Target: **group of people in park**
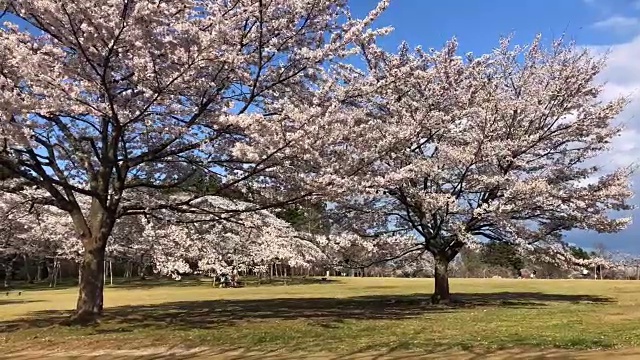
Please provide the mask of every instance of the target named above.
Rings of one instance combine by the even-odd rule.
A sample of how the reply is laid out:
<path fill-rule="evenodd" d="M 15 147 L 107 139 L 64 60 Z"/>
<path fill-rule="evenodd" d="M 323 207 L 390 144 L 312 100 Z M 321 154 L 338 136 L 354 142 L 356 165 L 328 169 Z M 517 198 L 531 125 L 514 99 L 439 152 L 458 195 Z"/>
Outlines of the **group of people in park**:
<path fill-rule="evenodd" d="M 226 273 L 222 273 L 219 277 L 219 286 L 220 288 L 231 287 L 235 288 L 240 286 L 238 274 L 234 273 L 230 274 Z"/>

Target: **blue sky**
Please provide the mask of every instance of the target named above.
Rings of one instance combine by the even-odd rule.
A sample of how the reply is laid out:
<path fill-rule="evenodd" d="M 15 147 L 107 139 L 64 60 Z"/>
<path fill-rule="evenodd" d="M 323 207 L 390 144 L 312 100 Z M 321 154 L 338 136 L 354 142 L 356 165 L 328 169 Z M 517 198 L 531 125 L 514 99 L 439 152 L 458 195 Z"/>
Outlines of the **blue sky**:
<path fill-rule="evenodd" d="M 391 0 L 391 5 L 375 25 L 384 26 L 390 25 L 395 28 L 394 32 L 379 42 L 388 50 L 393 50 L 405 39 L 411 46 L 440 47 L 453 36 L 457 38 L 462 52 L 485 53 L 490 51 L 497 45 L 499 36 L 513 34 L 515 43 L 528 43 L 539 32 L 548 40 L 563 34 L 596 52 L 611 51 L 610 65 L 599 79 L 607 83 L 605 98 L 623 94 L 631 96 L 632 103 L 619 119 L 627 128 L 610 153 L 602 157 L 601 163 L 608 169 L 640 161 L 640 75 L 640 0 L 450 0 L 446 1 L 426 0 Z M 621 233 L 600 235 L 594 233 L 574 232 L 567 235 L 567 240 L 587 248 L 591 247 L 597 242 L 602 242 L 611 250 L 640 253 L 640 216 L 640 209 L 632 213 L 635 223 Z M 377 0 L 351 0 L 349 4 L 355 15 L 362 17 L 377 4 Z M 640 191 L 640 176 L 635 176 L 635 188 Z M 633 203 L 640 204 L 640 199 L 636 198 Z"/>
<path fill-rule="evenodd" d="M 438 47 L 453 36 L 458 39 L 464 51 L 470 51 L 482 53 L 491 50 L 495 45 L 499 36 L 514 33 L 516 42 L 525 42 L 531 40 L 538 32 L 549 38 L 565 33 L 580 44 L 597 45 L 608 45 L 633 38 L 640 31 L 640 0 L 493 0 L 489 1 L 471 0 L 451 0 L 447 1 L 425 0 L 392 0 L 389 8 L 378 21 L 379 25 L 392 25 L 395 29 L 394 33 L 381 41 L 384 45 L 394 49 L 401 40 L 406 40 L 412 45 L 422 45 L 426 47 Z M 377 0 L 351 0 L 349 4 L 353 12 L 361 17 L 377 4 Z"/>

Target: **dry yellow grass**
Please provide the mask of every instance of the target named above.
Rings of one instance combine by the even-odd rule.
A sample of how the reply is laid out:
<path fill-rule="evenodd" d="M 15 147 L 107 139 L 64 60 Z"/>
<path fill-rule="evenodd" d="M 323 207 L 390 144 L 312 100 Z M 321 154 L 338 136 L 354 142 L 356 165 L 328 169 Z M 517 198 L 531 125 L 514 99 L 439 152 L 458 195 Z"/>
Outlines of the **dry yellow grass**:
<path fill-rule="evenodd" d="M 465 358 L 466 354 L 491 354 L 495 358 L 527 358 L 536 351 L 545 352 L 547 356 L 567 354 L 564 349 L 573 350 L 571 358 L 589 359 L 602 355 L 583 351 L 590 349 L 625 348 L 617 356 L 640 356 L 634 349 L 640 344 L 640 306 L 640 282 L 574 280 L 452 279 L 451 286 L 463 303 L 452 306 L 431 306 L 427 299 L 432 288 L 432 281 L 428 279 L 340 278 L 337 282 L 311 285 L 250 287 L 238 289 L 220 289 L 196 282 L 170 286 L 121 287 L 107 288 L 105 296 L 105 317 L 101 325 L 91 328 L 70 328 L 56 325 L 67 313 L 75 301 L 76 289 L 25 291 L 21 296 L 0 294 L 0 346 L 15 355 L 27 349 L 29 353 L 76 350 L 93 351 L 104 349 L 148 349 L 162 346 L 203 349 L 202 358 L 251 358 L 247 352 L 241 357 L 228 349 L 246 349 L 259 352 L 264 359 L 291 358 L 292 354 L 315 354 L 324 358 L 333 353 L 341 359 L 350 354 L 364 359 L 371 354 L 390 352 L 389 356 L 428 354 L 449 354 L 446 358 Z M 278 351 L 269 357 L 265 357 L 269 351 Z M 223 349 L 225 354 L 211 353 Z"/>

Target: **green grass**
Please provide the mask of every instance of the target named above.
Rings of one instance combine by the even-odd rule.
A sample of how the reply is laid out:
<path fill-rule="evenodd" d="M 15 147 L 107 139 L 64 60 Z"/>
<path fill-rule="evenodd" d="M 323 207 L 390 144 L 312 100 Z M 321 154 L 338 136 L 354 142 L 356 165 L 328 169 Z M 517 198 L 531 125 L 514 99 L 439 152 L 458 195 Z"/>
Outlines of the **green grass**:
<path fill-rule="evenodd" d="M 545 348 L 598 349 L 640 346 L 640 282 L 570 280 L 451 279 L 451 288 L 462 302 L 451 306 L 433 306 L 427 301 L 433 286 L 430 279 L 341 278 L 337 282 L 227 289 L 212 288 L 208 283 L 190 282 L 171 286 L 154 282 L 107 288 L 105 294 L 105 316 L 100 325 L 89 328 L 65 327 L 56 324 L 67 317 L 75 301 L 77 288 L 68 288 L 55 290 L 27 289 L 19 297 L 15 291 L 8 296 L 0 292 L 0 348 L 11 350 L 99 348 L 128 349 L 167 346 L 249 349 L 263 351 L 285 350 L 310 353 L 329 352 L 336 354 L 376 351 L 409 351 L 432 352 L 460 349 L 487 350 L 514 348 Z"/>

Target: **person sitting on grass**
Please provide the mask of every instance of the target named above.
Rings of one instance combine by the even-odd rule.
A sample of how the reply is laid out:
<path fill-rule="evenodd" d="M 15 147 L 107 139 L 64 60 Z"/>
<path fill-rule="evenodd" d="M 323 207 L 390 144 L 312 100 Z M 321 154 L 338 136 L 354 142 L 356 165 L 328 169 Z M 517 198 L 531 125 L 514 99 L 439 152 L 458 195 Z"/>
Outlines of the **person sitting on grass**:
<path fill-rule="evenodd" d="M 220 288 L 229 287 L 230 283 L 230 280 L 228 274 L 224 273 L 223 272 L 220 276 Z"/>

